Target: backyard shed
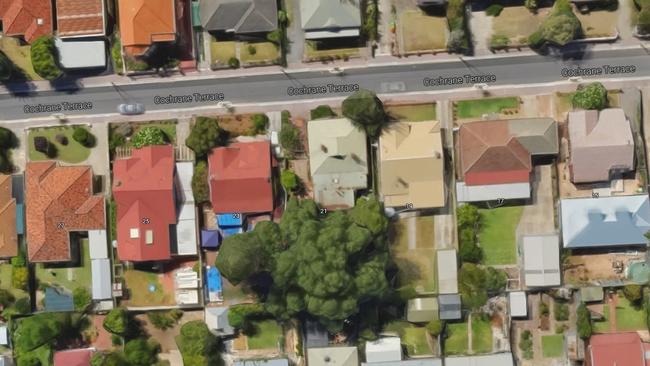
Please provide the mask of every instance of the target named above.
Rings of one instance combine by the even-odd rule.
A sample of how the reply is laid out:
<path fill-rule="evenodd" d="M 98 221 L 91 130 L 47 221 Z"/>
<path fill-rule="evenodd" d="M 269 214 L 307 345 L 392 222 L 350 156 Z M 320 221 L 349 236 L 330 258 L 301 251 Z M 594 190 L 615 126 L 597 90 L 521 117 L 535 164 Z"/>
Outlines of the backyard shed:
<path fill-rule="evenodd" d="M 111 299 L 112 297 L 111 263 L 107 257 L 102 259 L 92 259 L 91 262 L 92 284 L 92 300 L 98 300 Z"/>
<path fill-rule="evenodd" d="M 212 230 L 202 229 L 201 232 L 202 247 L 208 249 L 214 249 L 218 248 L 222 240 L 220 232 L 217 230 Z"/>
<path fill-rule="evenodd" d="M 461 298 L 459 294 L 444 294 L 438 296 L 439 312 L 439 316 L 440 320 L 456 320 L 461 319 L 462 315 L 461 306 Z"/>
<path fill-rule="evenodd" d="M 561 284 L 559 242 L 559 236 L 556 234 L 547 234 L 543 235 L 526 235 L 522 237 L 522 241 L 524 261 L 524 276 L 526 287 L 539 287 L 558 286 Z"/>
<path fill-rule="evenodd" d="M 604 291 L 602 287 L 592 286 L 588 287 L 581 287 L 579 293 L 580 293 L 581 301 L 586 303 L 591 302 L 598 302 L 603 301 L 604 297 Z"/>
<path fill-rule="evenodd" d="M 442 366 L 442 359 L 436 358 L 419 358 L 415 359 L 411 359 L 396 361 L 379 362 L 367 363 L 362 363 L 362 366 Z"/>
<path fill-rule="evenodd" d="M 409 322 L 422 323 L 428 322 L 438 318 L 438 302 L 436 298 L 416 298 L 408 300 L 407 311 L 407 319 Z"/>
<path fill-rule="evenodd" d="M 515 366 L 512 354 L 508 351 L 503 353 L 498 353 L 486 355 L 465 356 L 455 357 L 445 357 L 445 366 Z"/>
<path fill-rule="evenodd" d="M 208 328 L 214 335 L 219 336 L 229 336 L 234 334 L 234 329 L 229 323 L 228 318 L 228 314 L 229 308 L 224 306 L 218 307 L 205 307 L 205 322 Z"/>
<path fill-rule="evenodd" d="M 45 310 L 49 312 L 57 312 L 72 311 L 74 310 L 74 306 L 72 294 L 67 292 L 62 289 L 56 289 L 52 287 L 47 287 L 45 290 Z"/>
<path fill-rule="evenodd" d="M 457 258 L 455 249 L 450 249 L 446 250 L 440 250 L 436 252 L 437 258 L 438 286 L 438 292 L 441 294 L 451 294 L 458 293 L 458 271 Z"/>
<path fill-rule="evenodd" d="M 399 337 L 384 337 L 373 341 L 367 341 L 365 348 L 366 360 L 368 363 L 383 362 L 400 361 L 402 358 L 402 349 L 400 339 Z"/>
<path fill-rule="evenodd" d="M 522 291 L 518 291 L 514 292 L 510 292 L 508 295 L 509 302 L 510 312 L 511 317 L 527 317 L 528 312 L 527 309 L 527 302 L 526 293 Z"/>

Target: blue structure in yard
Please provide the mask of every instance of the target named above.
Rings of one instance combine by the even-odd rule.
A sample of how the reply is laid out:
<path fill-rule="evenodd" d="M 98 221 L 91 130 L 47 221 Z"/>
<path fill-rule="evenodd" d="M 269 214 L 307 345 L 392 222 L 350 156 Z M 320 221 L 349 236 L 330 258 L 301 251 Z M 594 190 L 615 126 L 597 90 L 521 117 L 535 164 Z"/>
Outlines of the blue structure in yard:
<path fill-rule="evenodd" d="M 207 281 L 208 299 L 210 302 L 223 301 L 222 290 L 222 280 L 221 275 L 219 271 L 216 267 L 208 267 L 207 274 Z"/>
<path fill-rule="evenodd" d="M 243 220 L 243 215 L 234 213 L 230 213 L 226 214 L 216 214 L 217 219 L 217 223 L 220 228 L 229 227 L 239 227 L 243 226 L 244 218 Z"/>
<path fill-rule="evenodd" d="M 209 230 L 205 229 L 201 231 L 201 239 L 202 247 L 208 249 L 216 249 L 220 246 L 222 239 L 221 233 L 217 230 Z"/>
<path fill-rule="evenodd" d="M 51 312 L 55 312 L 74 311 L 74 305 L 73 298 L 72 294 L 64 290 L 60 290 L 53 287 L 47 287 L 45 290 L 45 311 Z"/>

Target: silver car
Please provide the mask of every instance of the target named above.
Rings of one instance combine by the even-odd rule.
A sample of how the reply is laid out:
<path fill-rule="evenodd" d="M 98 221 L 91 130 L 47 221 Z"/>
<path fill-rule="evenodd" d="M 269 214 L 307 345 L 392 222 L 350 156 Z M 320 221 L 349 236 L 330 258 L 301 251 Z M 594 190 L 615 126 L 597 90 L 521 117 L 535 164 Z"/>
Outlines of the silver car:
<path fill-rule="evenodd" d="M 135 115 L 142 114 L 145 112 L 145 108 L 143 104 L 141 103 L 123 103 L 118 105 L 118 112 L 123 115 Z"/>

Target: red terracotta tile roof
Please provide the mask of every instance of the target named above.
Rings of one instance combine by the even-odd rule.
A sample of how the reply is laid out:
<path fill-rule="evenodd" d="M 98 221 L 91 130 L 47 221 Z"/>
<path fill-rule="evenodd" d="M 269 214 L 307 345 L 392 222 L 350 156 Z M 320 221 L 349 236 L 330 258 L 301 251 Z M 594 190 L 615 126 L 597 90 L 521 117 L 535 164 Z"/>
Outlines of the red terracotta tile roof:
<path fill-rule="evenodd" d="M 638 334 L 636 333 L 612 333 L 608 334 L 601 334 L 590 337 L 589 353 L 589 357 L 591 361 L 591 366 L 646 366 L 645 355 L 645 349 Z"/>
<path fill-rule="evenodd" d="M 209 165 L 209 177 L 211 198 L 213 209 L 216 213 L 246 213 L 269 212 L 273 210 L 272 168 L 272 160 L 269 141 L 258 141 L 257 142 L 237 143 L 232 144 L 227 147 L 221 147 L 213 149 L 208 159 Z"/>
<path fill-rule="evenodd" d="M 0 174 L 0 257 L 11 257 L 17 255 L 18 238 L 16 228 L 16 201 L 12 196 L 12 180 L 10 175 L 4 175 Z"/>
<path fill-rule="evenodd" d="M 0 0 L 0 18 L 3 24 L 3 34 L 7 36 L 24 36 L 25 40 L 30 43 L 40 36 L 45 35 L 52 34 L 53 30 L 53 13 L 51 0 Z"/>
<path fill-rule="evenodd" d="M 93 195 L 92 188 L 92 179 L 93 175 L 90 166 L 59 166 L 56 162 L 46 161 L 44 162 L 31 162 L 27 164 L 25 175 L 26 195 L 26 212 L 28 257 L 31 262 L 56 262 L 67 261 L 71 260 L 70 245 L 70 232 L 96 230 L 105 228 L 105 207 L 103 195 Z"/>
<path fill-rule="evenodd" d="M 480 122 L 466 123 L 461 126 L 459 134 L 459 147 L 461 158 L 461 167 L 464 180 L 466 185 L 499 184 L 529 182 L 529 174 L 532 168 L 531 155 L 527 149 L 509 132 L 507 121 L 482 121 Z"/>
<path fill-rule="evenodd" d="M 53 366 L 90 366 L 90 362 L 93 352 L 91 349 L 76 349 L 72 350 L 60 351 L 54 353 L 53 360 Z"/>
<path fill-rule="evenodd" d="M 122 46 L 128 54 L 136 56 L 141 55 L 155 42 L 175 41 L 176 37 L 175 0 L 130 0 L 128 1 L 119 1 L 119 26 Z"/>
<path fill-rule="evenodd" d="M 104 7 L 103 0 L 56 0 L 57 32 L 60 37 L 89 36 L 103 35 L 105 33 L 104 18 Z"/>
<path fill-rule="evenodd" d="M 116 160 L 113 167 L 113 195 L 117 205 L 117 229 L 118 255 L 121 261 L 145 261 L 166 260 L 171 258 L 171 248 L 170 225 L 176 224 L 177 217 L 174 193 L 174 155 L 173 146 L 169 145 L 147 146 L 140 149 L 134 149 L 131 158 Z M 147 236 L 151 239 L 148 244 Z"/>

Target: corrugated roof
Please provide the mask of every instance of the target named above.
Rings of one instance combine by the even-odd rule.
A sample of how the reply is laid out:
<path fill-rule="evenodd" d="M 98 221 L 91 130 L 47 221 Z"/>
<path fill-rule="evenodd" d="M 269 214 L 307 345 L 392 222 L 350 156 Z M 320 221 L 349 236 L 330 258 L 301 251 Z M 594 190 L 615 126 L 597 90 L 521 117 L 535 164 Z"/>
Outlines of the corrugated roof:
<path fill-rule="evenodd" d="M 289 366 L 289 361 L 285 358 L 275 358 L 273 359 L 265 359 L 243 360 L 236 361 L 232 364 L 235 366 Z"/>
<path fill-rule="evenodd" d="M 398 361 L 384 362 L 362 363 L 362 366 L 442 366 L 442 359 L 436 358 L 419 358 L 417 359 L 410 359 Z"/>
<path fill-rule="evenodd" d="M 206 307 L 204 317 L 205 315 L 205 322 L 209 330 L 214 334 L 218 336 L 226 336 L 234 334 L 234 328 L 230 324 L 228 320 L 228 307 L 224 306 L 220 306 L 218 307 Z M 265 365 L 268 366 L 273 366 L 271 365 Z"/>
<path fill-rule="evenodd" d="M 366 362 L 383 362 L 400 361 L 402 358 L 402 347 L 399 337 L 383 337 L 373 341 L 367 341 L 365 345 Z"/>
<path fill-rule="evenodd" d="M 463 182 L 456 182 L 457 202 L 477 202 L 504 199 L 526 199 L 530 197 L 531 193 L 530 182 L 504 184 L 499 184 L 477 185 L 473 186 L 467 185 Z"/>
<path fill-rule="evenodd" d="M 444 361 L 445 366 L 510 366 L 514 366 L 514 362 L 512 354 L 509 352 L 503 352 L 505 353 L 500 353 L 485 355 L 450 357 L 446 357 Z"/>
<path fill-rule="evenodd" d="M 91 68 L 100 68 L 106 66 L 106 46 L 104 40 L 83 41 L 73 40 L 66 41 L 56 38 L 55 44 L 59 53 L 59 61 L 62 67 L 68 69 Z"/>
<path fill-rule="evenodd" d="M 528 314 L 526 293 L 522 291 L 512 292 L 508 293 L 509 302 L 510 310 L 510 315 L 513 317 L 524 317 Z"/>
<path fill-rule="evenodd" d="M 546 235 L 526 235 L 522 237 L 522 241 L 524 261 L 524 271 L 525 283 L 527 287 L 535 287 L 558 286 L 561 284 L 561 278 L 559 258 L 560 257 L 559 248 L 559 236 L 556 234 L 548 234 Z"/>
<path fill-rule="evenodd" d="M 461 303 L 461 299 L 460 294 L 443 294 L 438 296 L 439 312 L 439 316 L 441 320 L 454 320 L 461 319 L 462 315 Z"/>
<path fill-rule="evenodd" d="M 568 119 L 570 143 L 570 162 L 572 181 L 578 183 L 605 181 L 610 179 L 610 170 L 615 169 L 619 171 L 634 170 L 634 140 L 629 122 L 621 108 L 605 109 L 599 112 L 594 110 L 570 112 Z"/>
<path fill-rule="evenodd" d="M 565 248 L 601 247 L 616 246 L 641 245 L 646 246 L 648 240 L 644 235 L 650 228 L 650 204 L 647 193 L 642 195 L 618 196 L 595 198 L 582 198 L 562 199 L 560 203 L 563 244 Z"/>
<path fill-rule="evenodd" d="M 238 34 L 269 32 L 277 29 L 277 2 L 266 0 L 202 0 L 200 3 L 200 9 L 201 23 L 204 29 L 211 31 L 231 31 Z"/>
<path fill-rule="evenodd" d="M 382 134 L 379 141 L 380 161 L 380 186 L 385 205 L 389 207 L 397 207 L 412 204 L 413 208 L 433 208 L 445 206 L 444 157 L 439 122 L 435 121 L 428 122 L 404 122 L 392 124 L 390 128 Z"/>
<path fill-rule="evenodd" d="M 103 259 L 92 259 L 91 262 L 92 286 L 92 300 L 98 300 L 111 299 L 112 297 L 111 265 L 110 261 L 107 257 Z"/>
<path fill-rule="evenodd" d="M 74 310 L 74 306 L 72 294 L 62 289 L 56 289 L 52 287 L 47 287 L 45 290 L 45 310 L 49 312 L 57 312 L 72 311 Z"/>
<path fill-rule="evenodd" d="M 410 322 L 427 322 L 437 318 L 439 309 L 438 302 L 437 298 L 416 298 L 408 300 L 407 309 L 407 320 Z"/>
<path fill-rule="evenodd" d="M 438 250 L 436 254 L 437 258 L 438 286 L 438 292 L 441 294 L 453 294 L 458 292 L 458 269 L 457 258 L 455 249 L 451 249 L 447 250 Z"/>
<path fill-rule="evenodd" d="M 603 365 L 607 366 L 611 365 L 630 366 L 646 366 L 645 350 L 638 334 L 631 332 L 629 333 L 623 333 L 601 334 L 595 335 L 590 338 L 589 347 L 590 358 L 593 366 L 598 366 Z"/>

